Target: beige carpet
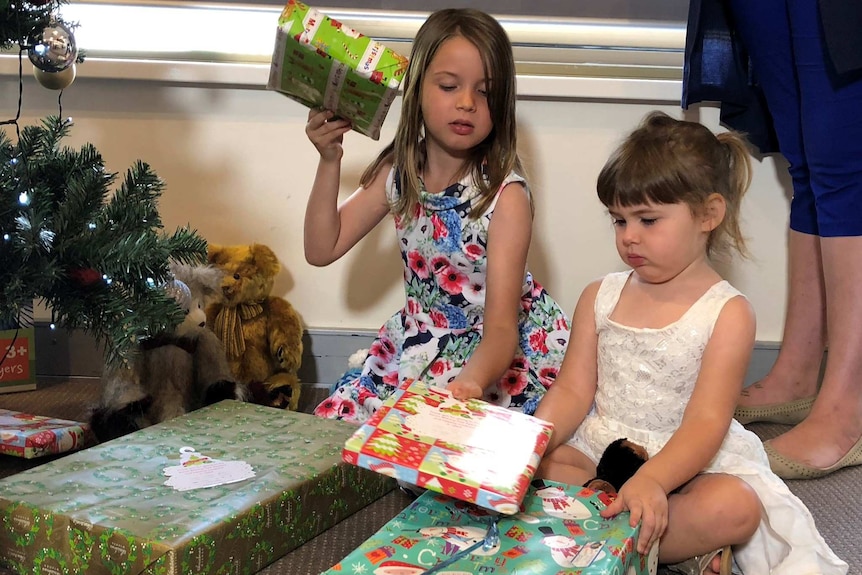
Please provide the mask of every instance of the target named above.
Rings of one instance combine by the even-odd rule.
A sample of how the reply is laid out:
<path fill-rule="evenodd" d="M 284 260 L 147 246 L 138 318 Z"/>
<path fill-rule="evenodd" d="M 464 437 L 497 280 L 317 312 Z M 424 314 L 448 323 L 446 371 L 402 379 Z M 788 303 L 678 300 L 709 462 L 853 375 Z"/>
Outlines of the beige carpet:
<path fill-rule="evenodd" d="M 843 470 L 825 478 L 814 481 L 788 481 L 789 487 L 810 509 L 823 536 L 837 554 L 850 564 L 850 575 L 862 575 L 862 466 Z M 395 491 L 313 539 L 261 571 L 261 575 L 318 575 L 345 556 L 408 504 L 410 499 L 399 491 Z M 99 381 L 93 379 L 82 378 L 67 380 L 43 381 L 36 391 L 0 395 L 0 408 L 80 421 L 85 421 L 98 395 Z M 25 460 L 0 454 L 0 478 L 16 473 L 46 462 L 48 458 Z M 754 425 L 750 428 L 763 438 L 769 438 L 779 433 L 784 427 L 776 425 Z M 6 575 L 1 567 L 0 575 Z M 313 405 L 313 401 L 302 403 Z"/>

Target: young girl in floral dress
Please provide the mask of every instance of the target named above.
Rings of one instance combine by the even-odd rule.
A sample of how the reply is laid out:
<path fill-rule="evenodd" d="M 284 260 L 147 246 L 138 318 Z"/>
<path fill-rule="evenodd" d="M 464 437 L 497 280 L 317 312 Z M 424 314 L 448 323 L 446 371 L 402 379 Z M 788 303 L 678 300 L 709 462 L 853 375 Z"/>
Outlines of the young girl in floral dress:
<path fill-rule="evenodd" d="M 480 397 L 531 414 L 556 376 L 570 332 L 566 315 L 525 268 L 532 228 L 532 199 L 516 152 L 515 75 L 511 45 L 502 26 L 491 16 L 473 9 L 447 9 L 432 13 L 417 33 L 404 83 L 401 116 L 394 141 L 381 152 L 361 177 L 359 189 L 338 206 L 343 134 L 350 130 L 349 123 L 324 110 L 311 110 L 305 132 L 321 154 L 316 177 L 308 203 L 305 221 L 305 258 L 313 265 L 327 265 L 343 255 L 388 215 L 393 214 L 404 267 L 406 305 L 381 328 L 358 377 L 341 385 L 315 411 L 316 415 L 362 423 L 405 380 L 419 380 L 450 389 L 460 399 Z"/>

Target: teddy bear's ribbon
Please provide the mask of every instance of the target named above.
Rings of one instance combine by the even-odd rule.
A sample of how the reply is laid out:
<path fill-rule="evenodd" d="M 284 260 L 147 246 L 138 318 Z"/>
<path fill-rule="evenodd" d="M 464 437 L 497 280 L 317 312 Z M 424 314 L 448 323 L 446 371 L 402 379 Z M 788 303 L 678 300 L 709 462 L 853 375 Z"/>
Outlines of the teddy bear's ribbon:
<path fill-rule="evenodd" d="M 245 352 L 245 344 L 242 327 L 242 322 L 256 317 L 263 312 L 263 305 L 256 303 L 243 303 L 236 306 L 226 306 L 221 309 L 216 316 L 213 329 L 223 343 L 226 352 L 229 357 L 239 357 Z"/>

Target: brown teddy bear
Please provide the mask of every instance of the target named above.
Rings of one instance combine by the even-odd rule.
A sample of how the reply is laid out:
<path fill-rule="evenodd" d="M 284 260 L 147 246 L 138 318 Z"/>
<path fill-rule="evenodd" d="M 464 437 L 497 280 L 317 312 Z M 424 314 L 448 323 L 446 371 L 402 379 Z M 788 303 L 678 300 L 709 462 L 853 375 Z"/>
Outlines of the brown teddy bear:
<path fill-rule="evenodd" d="M 303 329 L 301 319 L 289 302 L 282 298 L 269 295 L 281 266 L 274 252 L 263 244 L 224 246 L 210 244 L 208 248 L 208 261 L 224 272 L 221 288 L 222 300 L 207 306 L 207 321 L 223 343 L 229 364 L 236 379 L 250 388 L 255 403 L 297 411 L 301 387 L 297 374 L 301 361 L 303 347 L 302 340 Z"/>

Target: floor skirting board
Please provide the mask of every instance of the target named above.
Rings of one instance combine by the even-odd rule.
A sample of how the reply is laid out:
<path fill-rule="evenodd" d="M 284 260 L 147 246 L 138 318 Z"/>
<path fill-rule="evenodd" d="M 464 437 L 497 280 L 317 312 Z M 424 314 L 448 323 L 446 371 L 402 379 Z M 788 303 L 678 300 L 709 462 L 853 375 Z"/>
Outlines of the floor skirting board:
<path fill-rule="evenodd" d="M 35 342 L 36 352 L 36 371 L 38 377 L 99 377 L 102 371 L 103 355 L 93 338 L 80 331 L 69 332 L 62 329 L 51 329 L 50 323 L 37 321 Z M 349 357 L 360 349 L 368 349 L 377 332 L 370 330 L 309 329 L 304 334 L 303 363 L 299 374 L 301 381 L 308 385 L 320 388 L 329 388 L 347 368 Z M 749 384 L 760 379 L 768 372 L 776 357 L 780 346 L 780 342 L 757 342 L 754 351 L 745 382 Z"/>

